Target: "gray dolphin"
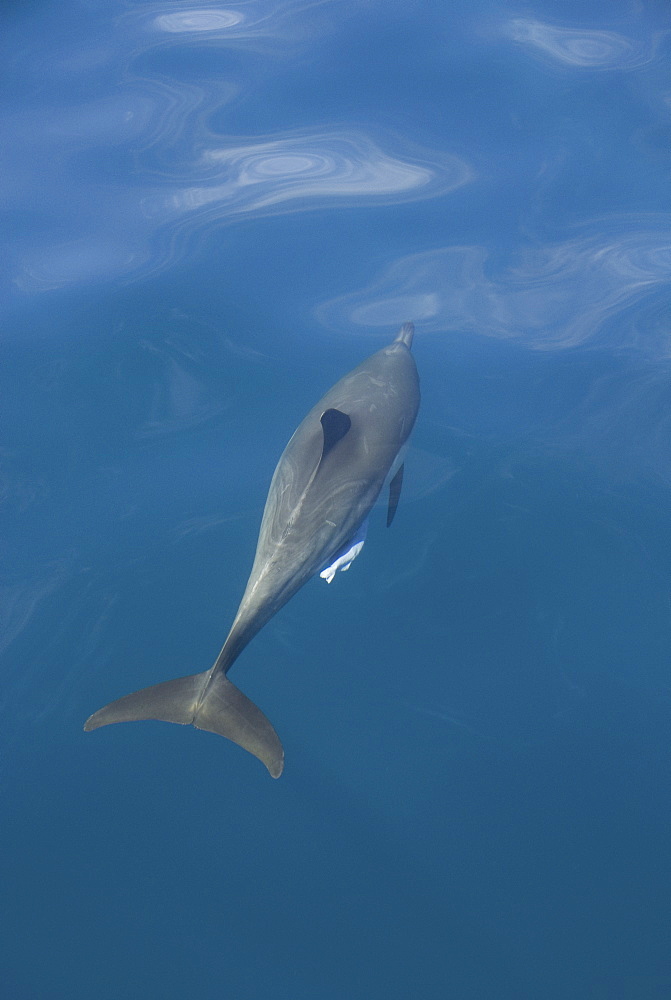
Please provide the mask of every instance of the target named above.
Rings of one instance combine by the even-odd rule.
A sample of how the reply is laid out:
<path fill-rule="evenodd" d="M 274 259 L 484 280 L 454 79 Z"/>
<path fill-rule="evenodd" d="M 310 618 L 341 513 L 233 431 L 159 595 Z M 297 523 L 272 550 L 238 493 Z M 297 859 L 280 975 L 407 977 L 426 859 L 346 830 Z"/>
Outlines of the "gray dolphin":
<path fill-rule="evenodd" d="M 260 758 L 274 778 L 283 772 L 283 746 L 268 719 L 225 675 L 248 643 L 312 576 L 320 572 L 330 581 L 337 568 L 346 569 L 360 548 L 367 518 L 414 425 L 420 401 L 419 382 L 416 366 L 410 350 L 415 328 L 407 322 L 391 344 L 371 356 L 333 386 L 303 420 L 288 443 L 275 469 L 265 506 L 253 567 L 239 609 L 221 652 L 210 670 L 155 685 L 117 699 L 90 716 L 84 727 L 87 731 L 113 723 L 152 719 L 185 724 L 222 735 Z M 401 464 L 390 481 L 387 525 L 391 524 L 399 498 L 404 468 Z"/>

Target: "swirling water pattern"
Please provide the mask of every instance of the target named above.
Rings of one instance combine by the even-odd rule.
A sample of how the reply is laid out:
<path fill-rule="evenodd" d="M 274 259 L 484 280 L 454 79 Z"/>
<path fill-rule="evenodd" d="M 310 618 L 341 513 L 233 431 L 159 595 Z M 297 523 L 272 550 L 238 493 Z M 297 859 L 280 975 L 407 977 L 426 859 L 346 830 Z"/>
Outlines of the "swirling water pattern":
<path fill-rule="evenodd" d="M 16 114 L 9 122 L 11 189 L 14 207 L 30 204 L 43 220 L 19 249 L 6 238 L 5 248 L 14 265 L 7 274 L 12 285 L 28 293 L 124 276 L 135 279 L 178 263 L 180 242 L 170 228 L 187 237 L 203 226 L 230 221 L 241 215 L 322 208 L 330 203 L 365 204 L 367 199 L 385 203 L 442 195 L 472 180 L 472 171 L 462 159 L 447 152 L 432 153 L 407 142 L 396 152 L 394 136 L 372 136 L 359 129 L 291 130 L 284 134 L 250 136 L 245 142 L 211 133 L 207 120 L 238 98 L 238 84 L 217 75 L 203 86 L 160 74 L 146 76 L 140 66 L 153 58 L 169 59 L 192 45 L 217 53 L 231 45 L 255 50 L 257 45 L 271 45 L 278 61 L 285 48 L 308 44 L 310 4 L 251 4 L 229 9 L 155 7 L 147 5 L 117 20 L 106 52 L 97 37 L 63 41 L 63 48 L 22 65 L 19 58 L 14 72 L 59 82 L 66 73 L 74 75 L 68 86 L 79 97 L 70 104 L 30 106 L 27 114 Z M 123 83 L 108 79 L 110 64 Z M 187 213 L 199 216 L 186 225 L 181 218 Z M 72 167 L 80 158 L 84 169 Z"/>
<path fill-rule="evenodd" d="M 355 133 L 319 133 L 205 150 L 191 174 L 192 179 L 201 170 L 207 179 L 207 185 L 185 187 L 142 203 L 145 214 L 165 217 L 205 209 L 220 220 L 232 219 L 243 213 L 265 214 L 270 212 L 320 208 L 335 198 L 351 203 L 366 197 L 385 202 L 435 196 L 457 188 L 471 179 L 468 166 L 456 157 L 442 156 L 431 165 L 397 159 L 387 155 L 371 141 Z"/>
<path fill-rule="evenodd" d="M 671 596 L 671 339 L 670 335 L 671 9 L 665 0 L 472 0 L 39 0 L 4 5 L 0 259 L 0 687 L 2 987 L 12 999 L 159 997 L 165 1000 L 343 1000 L 659 1000 L 670 995 L 668 877 Z M 248 573 L 270 475 L 291 432 L 322 392 L 411 318 L 424 401 L 406 460 L 402 502 L 390 532 L 374 509 L 364 552 L 342 581 L 310 583 L 262 632 L 236 666 L 235 682 L 265 710 L 285 741 L 288 765 L 280 783 L 266 782 L 255 761 L 209 735 L 151 723 L 82 734 L 85 716 L 118 694 L 209 666 L 221 645 Z"/>
<path fill-rule="evenodd" d="M 596 31 L 548 24 L 533 19 L 513 18 L 505 26 L 504 31 L 514 40 L 540 55 L 570 67 L 607 70 L 636 68 L 653 58 L 655 40 L 650 38 L 647 42 L 638 42 L 611 31 Z"/>
<path fill-rule="evenodd" d="M 669 283 L 671 275 L 671 216 L 648 219 L 648 231 L 628 231 L 640 220 L 622 219 L 586 226 L 587 234 L 564 243 L 520 251 L 515 257 L 492 261 L 484 247 L 447 247 L 398 259 L 369 288 L 322 305 L 316 314 L 336 329 L 350 323 L 371 329 L 388 326 L 398 314 L 416 315 L 426 331 L 448 333 L 463 330 L 519 340 L 533 348 L 549 350 L 572 347 L 601 335 L 605 321 Z M 637 335 L 623 324 L 618 335 L 623 345 Z M 649 349 L 657 353 L 661 345 L 651 340 Z"/>

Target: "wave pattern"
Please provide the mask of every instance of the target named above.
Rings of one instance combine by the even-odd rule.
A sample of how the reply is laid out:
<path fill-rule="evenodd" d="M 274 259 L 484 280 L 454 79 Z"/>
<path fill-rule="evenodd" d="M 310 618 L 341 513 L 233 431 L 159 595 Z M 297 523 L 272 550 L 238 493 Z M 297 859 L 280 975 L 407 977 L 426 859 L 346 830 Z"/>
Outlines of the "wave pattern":
<path fill-rule="evenodd" d="M 634 41 L 614 32 L 603 30 L 589 30 L 581 28 L 560 27 L 529 18 L 514 18 L 504 27 L 504 33 L 520 44 L 528 46 L 538 55 L 563 65 L 578 68 L 618 70 L 635 68 L 649 61 L 653 55 L 653 45 Z"/>
<path fill-rule="evenodd" d="M 244 15 L 240 11 L 224 10 L 213 10 L 190 9 L 191 10 L 161 14 L 154 17 L 153 24 L 157 30 L 173 33 L 183 33 L 221 31 L 227 32 L 238 27 L 245 22 Z"/>
<path fill-rule="evenodd" d="M 0 247 L 6 260 L 5 292 L 29 294 L 116 279 L 136 280 L 178 262 L 194 238 L 212 226 L 270 214 L 370 204 L 386 204 L 440 196 L 471 180 L 472 172 L 463 160 L 448 153 L 417 150 L 401 138 L 382 134 L 378 128 L 351 130 L 307 127 L 240 139 L 213 133 L 211 123 L 252 84 L 253 76 L 192 73 L 188 83 L 181 80 L 181 59 L 197 60 L 198 47 L 233 45 L 258 52 L 260 39 L 274 60 L 295 54 L 297 44 L 311 45 L 317 33 L 333 30 L 327 19 L 317 14 L 326 3 L 252 1 L 227 5 L 146 4 L 120 15 L 104 38 L 95 22 L 82 21 L 76 40 L 64 30 L 47 45 L 25 45 L 11 69 L 28 94 L 33 85 L 42 97 L 6 117 L 4 194 L 14 213 L 30 212 L 32 223 L 16 238 L 7 226 L 0 234 Z M 62 94 L 58 105 L 44 98 L 52 79 Z"/>
<path fill-rule="evenodd" d="M 300 134 L 211 149 L 204 153 L 192 176 L 200 171 L 207 179 L 207 183 L 189 184 L 146 200 L 143 207 L 147 215 L 158 217 L 207 209 L 221 218 L 251 213 L 263 214 L 321 207 L 331 201 L 355 201 L 372 197 L 379 201 L 406 200 L 443 194 L 467 182 L 473 176 L 466 163 L 456 157 L 436 156 L 432 162 L 405 159 L 383 152 L 378 145 L 364 135 L 353 132 Z"/>
<path fill-rule="evenodd" d="M 671 221 L 667 216 L 654 218 L 654 228 L 638 231 L 630 220 L 611 220 L 610 226 L 591 226 L 593 231 L 573 240 L 526 250 L 513 256 L 496 255 L 479 246 L 451 246 L 408 256 L 395 261 L 370 287 L 323 304 L 318 311 L 319 318 L 328 325 L 386 327 L 413 317 L 427 332 L 470 331 L 490 336 L 516 339 L 534 348 L 547 350 L 570 347 L 597 336 L 608 319 L 671 282 Z M 631 342 L 639 337 L 633 324 L 627 331 Z"/>
<path fill-rule="evenodd" d="M 140 10 L 129 13 L 125 21 L 149 34 L 163 35 L 182 44 L 190 40 L 199 43 L 235 46 L 239 43 L 250 45 L 263 42 L 264 47 L 271 45 L 283 45 L 313 37 L 322 30 L 322 21 L 318 16 L 318 9 L 330 4 L 333 0 L 293 0 L 289 2 L 261 0 L 245 0 L 224 5 L 191 6 L 180 3 L 158 3 L 143 5 Z"/>

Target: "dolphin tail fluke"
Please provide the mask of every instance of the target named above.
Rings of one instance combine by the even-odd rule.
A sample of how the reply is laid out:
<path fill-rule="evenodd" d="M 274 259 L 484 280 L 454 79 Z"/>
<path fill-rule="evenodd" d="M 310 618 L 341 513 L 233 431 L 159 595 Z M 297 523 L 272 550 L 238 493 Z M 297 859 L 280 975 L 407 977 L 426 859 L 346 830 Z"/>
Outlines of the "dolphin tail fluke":
<path fill-rule="evenodd" d="M 89 717 L 83 728 L 88 731 L 114 723 L 154 719 L 182 724 L 192 724 L 198 702 L 207 682 L 207 672 L 176 679 L 148 687 L 120 698 L 108 704 Z"/>
<path fill-rule="evenodd" d="M 272 777 L 277 778 L 281 775 L 284 764 L 284 753 L 282 745 L 271 723 L 260 709 L 230 681 L 221 670 L 214 674 L 193 723 L 197 728 L 221 735 L 237 744 L 255 756 L 264 763 Z"/>
<path fill-rule="evenodd" d="M 205 672 L 161 683 L 130 694 L 108 704 L 88 718 L 83 729 L 88 731 L 110 724 L 131 721 L 158 720 L 183 724 L 192 724 L 197 728 L 221 735 L 247 750 L 263 762 L 273 777 L 279 777 L 283 768 L 283 749 L 277 734 L 269 721 L 257 706 L 229 681 L 223 672 Z"/>

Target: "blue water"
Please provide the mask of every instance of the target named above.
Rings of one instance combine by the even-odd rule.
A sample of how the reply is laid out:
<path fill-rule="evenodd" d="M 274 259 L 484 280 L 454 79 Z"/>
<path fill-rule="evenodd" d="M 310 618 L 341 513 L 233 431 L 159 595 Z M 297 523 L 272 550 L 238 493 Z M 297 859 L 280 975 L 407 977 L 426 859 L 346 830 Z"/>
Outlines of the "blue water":
<path fill-rule="evenodd" d="M 141 997 L 249 1000 L 660 1000 L 671 996 L 671 520 L 671 210 L 671 9 L 666 0 L 542 0 L 520 3 L 438 0 L 251 0 L 245 3 L 37 0 L 2 7 L 1 446 L 0 739 L 3 994 L 15 1000 Z M 286 772 L 273 782 L 259 762 L 229 742 L 192 729 L 150 722 L 82 732 L 88 714 L 130 690 L 209 667 L 225 637 L 247 579 L 268 484 L 281 449 L 306 412 L 340 376 L 391 339 L 405 320 L 414 320 L 423 403 L 406 462 L 403 498 L 392 528 L 374 510 L 363 554 L 329 586 L 316 578 L 261 632 L 235 666 L 231 677 L 269 716 L 286 746 Z"/>

